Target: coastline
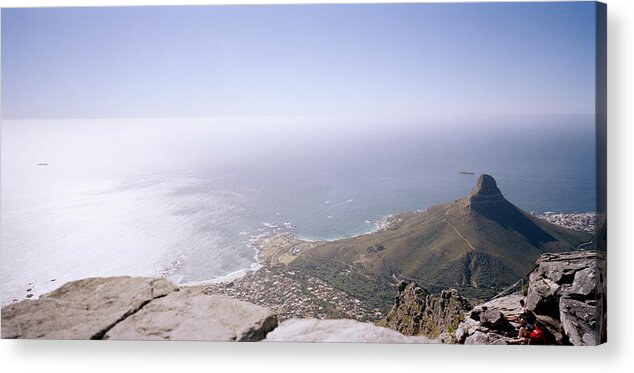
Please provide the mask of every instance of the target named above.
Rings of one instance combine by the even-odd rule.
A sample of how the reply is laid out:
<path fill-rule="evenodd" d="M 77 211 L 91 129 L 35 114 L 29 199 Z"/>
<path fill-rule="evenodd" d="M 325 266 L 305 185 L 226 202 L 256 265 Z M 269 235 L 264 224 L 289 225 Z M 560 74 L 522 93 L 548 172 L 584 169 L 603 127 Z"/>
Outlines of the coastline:
<path fill-rule="evenodd" d="M 405 213 L 414 213 L 423 211 L 425 210 L 415 210 L 385 215 L 380 219 L 373 221 L 368 221 L 375 226 L 370 230 L 363 233 L 351 235 L 345 235 L 330 239 L 313 239 L 301 236 L 294 233 L 289 230 L 277 226 L 273 227 L 269 226 L 270 223 L 263 222 L 263 225 L 275 229 L 272 231 L 260 234 L 251 238 L 248 245 L 255 249 L 254 262 L 248 268 L 244 268 L 206 280 L 178 283 L 179 286 L 186 287 L 205 287 L 210 285 L 231 283 L 263 268 L 265 264 L 265 258 L 262 257 L 262 253 L 267 249 L 268 245 L 272 240 L 284 238 L 288 244 L 290 242 L 299 241 L 314 245 L 327 242 L 331 242 L 343 239 L 358 237 L 389 229 L 395 224 L 401 221 L 398 216 Z"/>
<path fill-rule="evenodd" d="M 229 273 L 225 275 L 219 276 L 212 279 L 193 282 L 178 283 L 178 286 L 183 287 L 204 287 L 210 285 L 224 283 L 228 283 L 240 279 L 245 276 L 249 273 L 259 270 L 263 266 L 259 263 L 254 263 L 248 268 L 240 269 Z"/>

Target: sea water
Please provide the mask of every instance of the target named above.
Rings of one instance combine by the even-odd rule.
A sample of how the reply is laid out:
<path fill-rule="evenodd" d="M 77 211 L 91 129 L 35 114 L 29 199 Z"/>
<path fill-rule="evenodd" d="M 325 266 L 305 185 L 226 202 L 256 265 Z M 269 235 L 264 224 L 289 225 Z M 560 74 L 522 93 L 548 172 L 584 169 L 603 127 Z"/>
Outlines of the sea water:
<path fill-rule="evenodd" d="M 253 239 L 276 232 L 291 232 L 305 239 L 331 239 L 373 231 L 376 221 L 389 214 L 420 209 L 462 198 L 471 190 L 479 173 L 491 174 L 508 200 L 529 212 L 595 210 L 595 155 L 592 117 L 560 117 L 393 124 L 389 123 L 323 124 L 318 121 L 289 120 L 177 119 L 141 119 L 2 121 L 1 128 L 1 283 L 2 304 L 47 292 L 68 281 L 88 277 L 117 275 L 165 276 L 180 284 L 211 280 L 255 265 Z"/>

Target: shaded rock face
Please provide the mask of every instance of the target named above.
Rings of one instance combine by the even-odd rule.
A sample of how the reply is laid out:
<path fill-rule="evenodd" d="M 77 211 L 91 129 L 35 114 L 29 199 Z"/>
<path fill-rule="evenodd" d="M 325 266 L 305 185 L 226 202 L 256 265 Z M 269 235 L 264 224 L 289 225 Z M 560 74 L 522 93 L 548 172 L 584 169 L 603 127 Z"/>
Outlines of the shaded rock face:
<path fill-rule="evenodd" d="M 376 326 L 368 323 L 364 323 L 354 320 L 345 319 L 331 320 L 309 319 L 291 319 L 284 322 L 278 327 L 267 335 L 266 341 L 289 342 L 353 342 L 376 343 L 433 343 L 429 338 L 422 336 L 406 336 L 388 328 Z"/>
<path fill-rule="evenodd" d="M 486 308 L 480 313 L 478 315 L 481 326 L 490 330 L 494 330 L 502 332 L 512 332 L 516 329 L 509 322 L 504 314 L 498 309 Z M 470 316 L 473 317 L 474 313 Z"/>
<path fill-rule="evenodd" d="M 537 266 L 529 276 L 529 284 L 526 299 L 526 307 L 535 313 L 537 319 L 545 328 L 549 343 L 565 345 L 595 345 L 605 341 L 600 336 L 606 335 L 604 330 L 605 310 L 605 287 L 601 272 L 597 270 L 597 263 L 604 259 L 597 257 L 596 251 L 578 251 L 556 254 L 544 254 L 537 262 Z M 519 314 L 519 300 L 523 298 L 518 292 L 507 296 L 498 298 L 478 306 L 465 315 L 465 321 L 458 326 L 455 336 L 458 343 L 474 343 L 495 344 L 502 343 L 517 334 L 518 323 L 508 321 L 507 316 Z"/>
<path fill-rule="evenodd" d="M 432 338 L 437 338 L 444 332 L 453 333 L 464 317 L 464 313 L 472 308 L 471 304 L 454 289 L 444 291 L 438 296 L 433 295 L 416 283 L 401 282 L 399 286 L 399 292 L 395 299 L 395 304 L 384 320 L 379 323 L 379 325 L 388 327 L 406 335 L 422 335 Z"/>
<path fill-rule="evenodd" d="M 165 279 L 120 277 L 107 278 L 93 278 L 67 283 L 60 288 L 35 300 L 27 300 L 6 306 L 2 310 L 2 338 L 80 339 L 197 340 L 232 341 L 253 341 L 263 339 L 269 331 L 277 326 L 277 318 L 268 309 L 222 296 L 211 296 L 195 289 L 180 289 Z"/>
<path fill-rule="evenodd" d="M 519 233 L 523 236 L 532 244 L 536 246 L 557 240 L 544 230 L 515 206 L 504 198 L 495 180 L 492 176 L 483 173 L 479 177 L 467 200 L 467 206 L 474 211 L 490 220 L 494 221 L 507 229 L 513 230 Z"/>
<path fill-rule="evenodd" d="M 479 177 L 469 196 L 469 205 L 474 208 L 506 201 L 497 185 L 495 179 L 491 176 L 487 174 L 481 174 Z"/>

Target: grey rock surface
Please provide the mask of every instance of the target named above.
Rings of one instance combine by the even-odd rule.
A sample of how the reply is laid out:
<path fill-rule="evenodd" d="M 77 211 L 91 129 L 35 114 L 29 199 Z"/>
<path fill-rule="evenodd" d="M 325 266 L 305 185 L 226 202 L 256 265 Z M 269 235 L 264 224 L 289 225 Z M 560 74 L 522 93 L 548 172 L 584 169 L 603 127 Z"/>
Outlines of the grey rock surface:
<path fill-rule="evenodd" d="M 507 320 L 503 313 L 498 309 L 488 308 L 479 314 L 480 321 L 480 325 L 488 329 L 500 331 L 512 331 L 514 328 Z"/>
<path fill-rule="evenodd" d="M 598 336 L 596 330 L 597 317 L 596 314 L 596 306 L 592 305 L 587 302 L 577 300 L 568 298 L 562 298 L 560 302 L 560 311 L 561 323 L 563 330 L 570 341 L 574 345 L 596 345 Z"/>
<path fill-rule="evenodd" d="M 456 331 L 455 336 L 458 343 L 465 343 L 467 337 L 475 333 L 477 330 L 480 324 L 479 322 L 470 318 L 466 318 L 465 321 L 460 323 Z"/>
<path fill-rule="evenodd" d="M 476 312 L 480 311 L 484 309 L 497 309 L 505 315 L 515 315 L 519 314 L 520 310 L 520 306 L 519 302 L 521 299 L 525 299 L 525 297 L 518 293 L 512 293 L 510 295 L 494 299 L 474 307 L 472 314 Z"/>
<path fill-rule="evenodd" d="M 152 300 L 163 297 L 175 290 L 176 286 L 164 279 L 148 278 L 112 277 L 110 278 L 90 278 L 67 283 L 53 292 L 46 294 L 35 300 L 26 300 L 2 307 L 2 338 L 79 339 L 100 339 L 114 325 L 139 309 Z"/>
<path fill-rule="evenodd" d="M 595 267 L 593 266 L 577 271 L 574 275 L 574 279 L 572 285 L 566 289 L 566 295 L 580 295 L 586 297 L 590 296 L 593 291 L 595 291 L 596 283 L 596 276 L 597 272 Z"/>
<path fill-rule="evenodd" d="M 200 340 L 223 341 L 255 341 L 263 339 L 268 331 L 277 327 L 277 317 L 268 309 L 223 296 L 211 296 L 196 288 L 178 288 L 166 279 L 156 278 L 111 277 L 107 278 L 91 278 L 67 283 L 58 289 L 35 300 L 27 300 L 6 306 L 2 310 L 2 338 L 57 339 L 123 339 L 146 340 Z"/>
<path fill-rule="evenodd" d="M 442 291 L 440 295 L 433 295 L 417 283 L 400 282 L 399 291 L 394 305 L 386 317 L 379 325 L 388 327 L 406 335 L 422 335 L 432 338 L 437 338 L 444 332 L 450 330 L 454 332 L 464 317 L 464 313 L 472 309 L 471 304 L 454 289 Z"/>
<path fill-rule="evenodd" d="M 511 339 L 494 333 L 486 333 L 477 331 L 466 338 L 464 344 L 468 345 L 473 344 L 498 345 L 505 345 L 507 341 Z"/>
<path fill-rule="evenodd" d="M 555 282 L 547 278 L 542 278 L 536 273 L 532 273 L 530 276 L 529 285 L 526 303 L 528 309 L 532 310 L 537 313 L 555 316 L 557 310 L 557 304 L 556 300 L 560 286 Z"/>
<path fill-rule="evenodd" d="M 268 334 L 265 341 L 284 342 L 355 342 L 378 343 L 437 343 L 424 336 L 406 336 L 388 328 L 375 326 L 375 325 L 347 319 L 330 320 L 308 319 L 291 319 L 282 323 L 274 330 Z"/>
<path fill-rule="evenodd" d="M 150 303 L 138 312 L 116 325 L 105 335 L 105 339 L 150 340 L 195 340 L 218 341 L 257 341 L 263 339 L 269 331 L 273 330 L 278 324 L 277 318 L 270 310 L 250 303 L 219 295 L 206 295 L 200 289 L 190 288 L 185 288 Z"/>

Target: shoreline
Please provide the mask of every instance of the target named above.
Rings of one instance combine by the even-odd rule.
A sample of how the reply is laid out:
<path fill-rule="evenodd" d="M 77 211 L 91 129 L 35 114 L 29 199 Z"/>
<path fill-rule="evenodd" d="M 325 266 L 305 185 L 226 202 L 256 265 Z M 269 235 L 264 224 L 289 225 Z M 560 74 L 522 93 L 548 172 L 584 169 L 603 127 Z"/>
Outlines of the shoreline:
<path fill-rule="evenodd" d="M 344 239 L 353 238 L 375 233 L 383 230 L 387 229 L 394 224 L 400 222 L 400 219 L 396 221 L 390 221 L 390 219 L 398 219 L 397 216 L 401 215 L 401 214 L 419 212 L 423 210 L 415 210 L 413 211 L 406 211 L 385 215 L 380 219 L 372 221 L 368 220 L 365 220 L 365 223 L 374 225 L 373 228 L 365 232 L 348 235 L 343 235 L 332 238 L 325 239 L 323 238 L 312 238 L 294 234 L 290 232 L 296 239 L 307 242 L 313 243 L 328 242 L 332 242 Z"/>
<path fill-rule="evenodd" d="M 229 283 L 242 278 L 248 274 L 248 273 L 257 271 L 262 268 L 262 264 L 258 263 L 253 263 L 249 268 L 245 268 L 234 271 L 229 273 L 225 275 L 219 276 L 212 279 L 199 281 L 188 282 L 178 283 L 177 285 L 180 287 L 204 287 L 216 284 Z"/>
<path fill-rule="evenodd" d="M 249 239 L 249 245 L 255 250 L 254 261 L 249 267 L 236 270 L 226 274 L 215 277 L 211 279 L 178 283 L 178 286 L 187 287 L 203 287 L 216 284 L 226 284 L 240 279 L 253 272 L 256 272 L 264 267 L 264 260 L 260 257 L 262 252 L 266 247 L 266 243 L 273 239 L 285 236 L 290 240 L 296 240 L 308 243 L 315 244 L 326 242 L 330 242 L 348 238 L 352 238 L 370 234 L 386 229 L 401 220 L 392 221 L 397 215 L 408 212 L 403 212 L 396 214 L 389 214 L 373 222 L 374 228 L 366 232 L 353 235 L 343 236 L 331 239 L 312 239 L 298 235 L 288 230 L 285 230 L 275 226 L 273 231 L 259 234 Z M 264 225 L 271 224 L 265 222 Z M 170 279 L 168 275 L 166 278 Z"/>
<path fill-rule="evenodd" d="M 328 242 L 332 242 L 343 239 L 358 237 L 371 234 L 388 229 L 401 221 L 397 216 L 406 213 L 417 213 L 425 210 L 415 210 L 413 211 L 406 211 L 394 214 L 389 214 L 375 221 L 371 221 L 375 227 L 367 232 L 351 235 L 343 236 L 331 239 L 312 239 L 301 236 L 287 230 L 280 230 L 276 226 L 275 230 L 255 236 L 249 240 L 249 246 L 252 246 L 256 252 L 254 258 L 255 262 L 251 264 L 249 268 L 244 268 L 210 279 L 206 280 L 178 283 L 178 286 L 187 287 L 202 287 L 219 284 L 227 284 L 243 278 L 249 274 L 256 272 L 264 267 L 266 261 L 261 257 L 262 253 L 266 248 L 267 243 L 276 238 L 287 237 L 288 240 L 296 240 L 311 244 L 316 244 Z"/>

